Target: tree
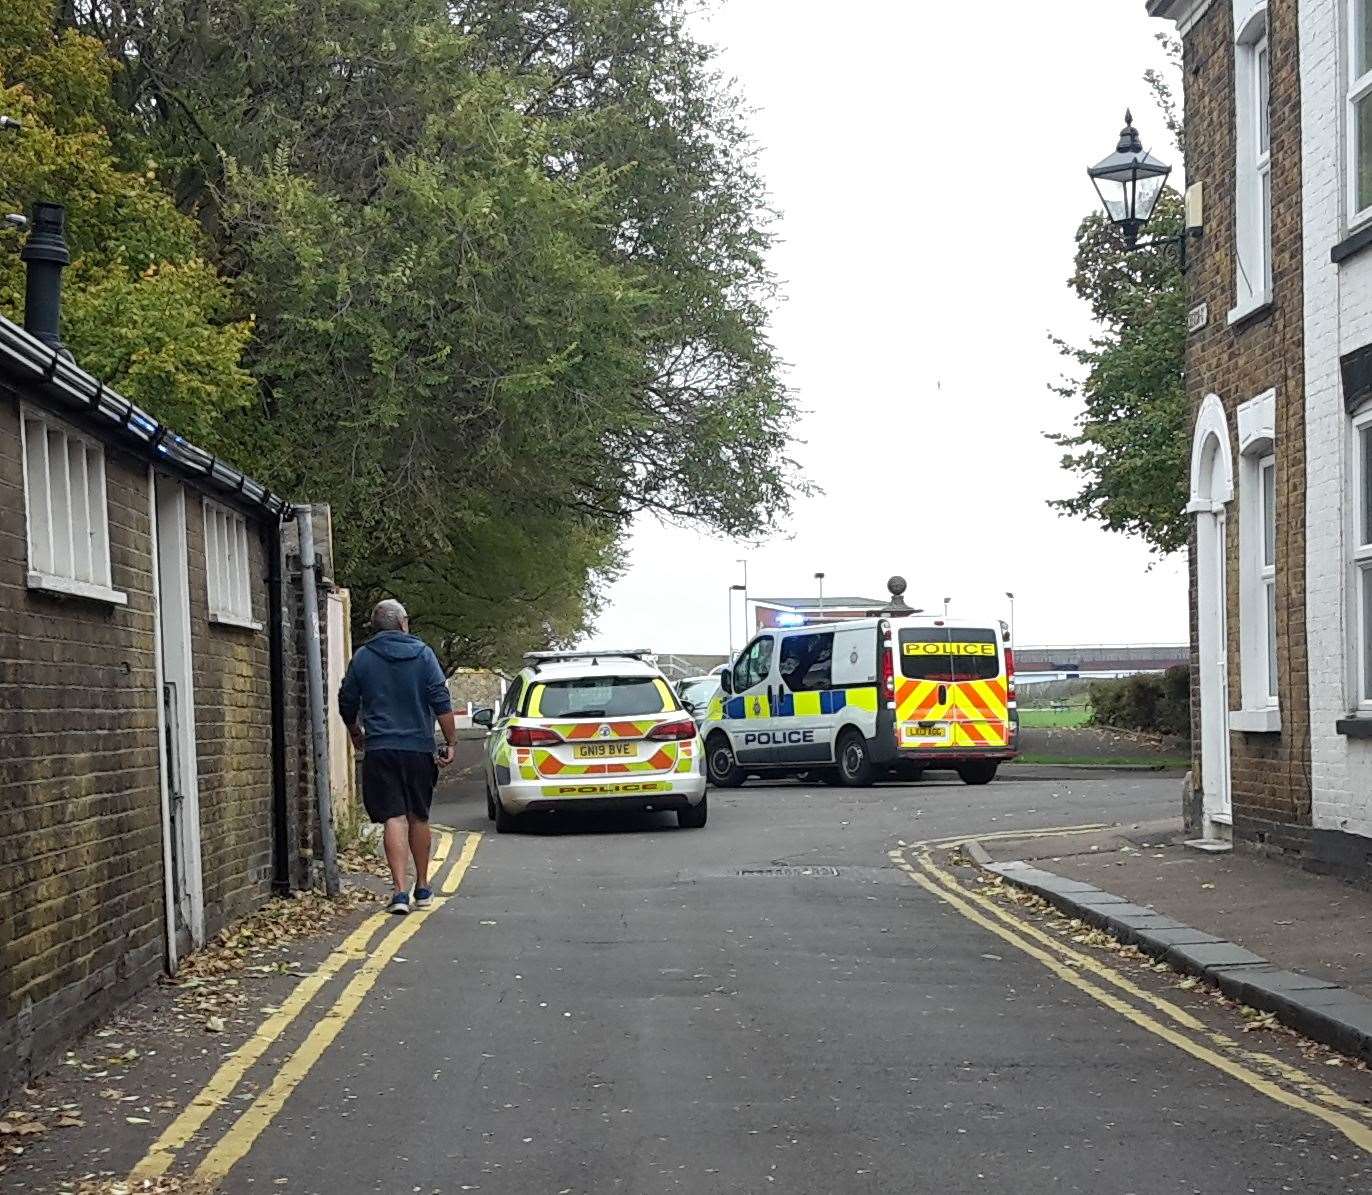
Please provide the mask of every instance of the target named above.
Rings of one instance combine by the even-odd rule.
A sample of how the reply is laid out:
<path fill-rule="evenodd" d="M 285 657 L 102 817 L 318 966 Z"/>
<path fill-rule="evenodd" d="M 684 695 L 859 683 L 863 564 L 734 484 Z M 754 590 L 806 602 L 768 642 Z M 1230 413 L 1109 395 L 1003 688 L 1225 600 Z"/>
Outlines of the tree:
<path fill-rule="evenodd" d="M 1083 402 L 1072 433 L 1048 436 L 1066 450 L 1061 464 L 1078 475 L 1082 483 L 1076 495 L 1049 503 L 1064 514 L 1096 520 L 1111 530 L 1140 536 L 1154 551 L 1164 555 L 1185 547 L 1189 533 L 1186 505 L 1189 413 L 1183 378 L 1186 300 L 1184 280 L 1175 255 L 1165 249 L 1127 251 L 1118 233 L 1101 214 L 1091 214 L 1077 229 L 1074 273 L 1068 283 L 1088 304 L 1103 330 L 1083 348 L 1053 338 L 1063 354 L 1080 368 L 1080 378 L 1051 387 L 1062 396 Z M 1180 233 L 1184 219 L 1182 198 L 1169 187 L 1161 197 L 1149 232 L 1164 237 Z M 1145 75 L 1179 149 L 1182 130 L 1167 78 L 1154 70 Z M 1160 38 L 1173 64 L 1178 61 L 1179 45 Z"/>
<path fill-rule="evenodd" d="M 530 646 L 580 635 L 630 519 L 643 511 L 737 535 L 774 524 L 801 488 L 786 452 L 793 415 L 764 326 L 774 284 L 764 265 L 770 218 L 733 95 L 710 67 L 711 53 L 687 36 L 680 0 L 587 0 L 571 5 L 388 0 L 156 0 L 144 4 L 85 6 L 80 19 L 123 59 L 121 101 L 168 170 L 178 204 L 205 226 L 257 321 L 249 358 L 262 401 L 235 422 L 239 452 L 278 486 L 333 503 L 340 577 L 367 598 L 392 591 L 415 607 L 415 625 L 463 662 L 507 650 L 487 611 L 521 611 Z"/>
<path fill-rule="evenodd" d="M 250 402 L 256 387 L 239 360 L 250 333 L 249 321 L 233 318 L 232 291 L 205 260 L 200 229 L 176 209 L 159 186 L 156 163 L 145 158 L 136 167 L 120 163 L 108 130 L 122 119 L 111 95 L 113 66 L 99 42 L 69 29 L 54 33 L 52 5 L 45 0 L 9 0 L 0 11 L 0 111 L 23 121 L 23 132 L 0 145 L 0 208 L 22 211 L 34 198 L 60 201 L 68 208 L 67 234 L 74 259 L 65 279 L 64 340 L 86 368 L 159 417 L 213 449 L 226 416 Z M 0 311 L 22 320 L 24 277 L 16 238 L 0 245 Z"/>

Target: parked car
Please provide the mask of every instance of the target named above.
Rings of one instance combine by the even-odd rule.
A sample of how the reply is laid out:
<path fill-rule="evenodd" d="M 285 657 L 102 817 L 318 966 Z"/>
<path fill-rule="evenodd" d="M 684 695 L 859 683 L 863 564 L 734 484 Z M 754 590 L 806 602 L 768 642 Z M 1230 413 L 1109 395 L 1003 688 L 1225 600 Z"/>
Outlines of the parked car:
<path fill-rule="evenodd" d="M 500 708 L 477 710 L 472 722 L 489 728 L 485 766 L 487 811 L 499 834 L 516 830 L 524 817 L 540 812 L 626 810 L 674 811 L 682 828 L 702 828 L 708 819 L 704 757 L 695 722 L 646 651 L 531 652 L 509 687 Z"/>
<path fill-rule="evenodd" d="M 698 727 L 708 715 L 711 701 L 722 692 L 718 673 L 710 675 L 684 678 L 677 683 L 677 693 L 682 704 L 692 716 Z"/>

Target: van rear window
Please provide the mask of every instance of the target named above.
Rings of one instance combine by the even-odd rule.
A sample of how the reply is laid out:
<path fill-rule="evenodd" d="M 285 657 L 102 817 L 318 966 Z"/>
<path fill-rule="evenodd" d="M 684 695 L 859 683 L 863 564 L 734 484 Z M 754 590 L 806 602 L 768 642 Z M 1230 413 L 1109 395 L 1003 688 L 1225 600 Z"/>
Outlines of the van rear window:
<path fill-rule="evenodd" d="M 933 627 L 901 629 L 897 635 L 901 674 L 906 678 L 944 682 L 993 679 L 1001 673 L 1001 666 L 995 630 L 984 628 Z"/>
<path fill-rule="evenodd" d="M 632 717 L 661 713 L 676 708 L 663 683 L 652 677 L 603 677 L 596 676 L 563 679 L 534 684 L 526 712 L 531 716 L 549 718 L 565 718 L 594 717 L 599 718 Z"/>

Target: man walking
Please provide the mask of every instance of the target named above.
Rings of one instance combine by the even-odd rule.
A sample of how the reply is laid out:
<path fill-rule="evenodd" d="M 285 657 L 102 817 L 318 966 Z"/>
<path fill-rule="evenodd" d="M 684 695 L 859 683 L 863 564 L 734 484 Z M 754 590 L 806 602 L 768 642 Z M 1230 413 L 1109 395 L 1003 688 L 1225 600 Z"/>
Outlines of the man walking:
<path fill-rule="evenodd" d="M 370 620 L 375 633 L 353 656 L 339 691 L 339 711 L 357 750 L 363 751 L 362 780 L 364 806 L 371 822 L 383 825 L 385 855 L 394 882 L 389 912 L 405 916 L 411 908 L 406 883 L 406 845 L 415 867 L 414 906 L 425 909 L 433 903 L 427 877 L 431 845 L 428 817 L 439 766 L 448 766 L 453 758 L 456 727 L 444 674 L 432 649 L 410 633 L 407 611 L 398 601 L 387 599 L 375 605 Z M 447 743 L 435 757 L 433 726 L 437 717 Z"/>

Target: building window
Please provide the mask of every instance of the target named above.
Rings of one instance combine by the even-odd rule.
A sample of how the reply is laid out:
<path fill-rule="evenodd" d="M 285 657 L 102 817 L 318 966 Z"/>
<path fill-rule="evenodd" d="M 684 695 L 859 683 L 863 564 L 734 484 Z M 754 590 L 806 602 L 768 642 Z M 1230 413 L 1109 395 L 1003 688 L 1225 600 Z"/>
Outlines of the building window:
<path fill-rule="evenodd" d="M 260 625 L 253 620 L 252 613 L 247 523 L 242 515 L 210 502 L 204 501 L 206 571 L 209 615 L 211 621 L 259 629 Z"/>
<path fill-rule="evenodd" d="M 1271 133 L 1270 118 L 1270 57 L 1265 8 L 1259 8 L 1238 33 L 1235 58 L 1236 76 L 1236 167 L 1235 222 L 1236 253 L 1235 306 L 1230 319 L 1238 319 L 1270 300 L 1272 271 Z"/>
<path fill-rule="evenodd" d="M 127 596 L 112 590 L 105 471 L 103 446 L 44 413 L 26 408 L 21 411 L 21 449 L 23 460 L 26 510 L 29 587 L 125 605 Z"/>
<path fill-rule="evenodd" d="M 1278 700 L 1277 673 L 1275 521 L 1275 487 L 1276 465 L 1274 456 L 1267 456 L 1259 462 L 1262 532 L 1262 554 L 1259 574 L 1263 592 L 1264 631 L 1263 642 L 1267 704 L 1276 705 Z"/>
<path fill-rule="evenodd" d="M 1349 146 L 1349 224 L 1356 224 L 1372 216 L 1372 0 L 1349 0 L 1348 7 L 1349 20 L 1347 119 Z"/>
<path fill-rule="evenodd" d="M 1367 411 L 1354 422 L 1354 469 L 1356 504 L 1354 512 L 1353 560 L 1356 597 L 1359 674 L 1358 683 L 1359 705 L 1372 706 L 1372 411 Z"/>

